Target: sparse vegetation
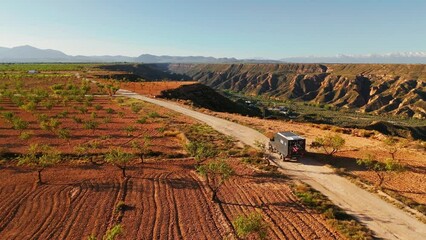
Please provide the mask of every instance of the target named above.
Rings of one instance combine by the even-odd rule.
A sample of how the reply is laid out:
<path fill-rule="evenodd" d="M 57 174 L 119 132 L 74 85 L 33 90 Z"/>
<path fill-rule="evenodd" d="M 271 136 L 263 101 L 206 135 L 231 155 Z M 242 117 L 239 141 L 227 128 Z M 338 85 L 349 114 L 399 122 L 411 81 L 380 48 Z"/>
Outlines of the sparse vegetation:
<path fill-rule="evenodd" d="M 293 186 L 293 190 L 295 194 L 302 203 L 320 213 L 324 214 L 330 224 L 338 230 L 344 235 L 350 239 L 373 239 L 373 233 L 368 229 L 355 220 L 354 218 L 346 213 L 341 209 L 334 205 L 327 197 L 323 195 L 319 192 L 302 183 L 298 183 Z"/>
<path fill-rule="evenodd" d="M 248 215 L 249 216 L 240 215 L 232 222 L 237 233 L 238 237 L 245 239 L 256 234 L 259 239 L 266 239 L 267 235 L 268 225 L 263 219 L 263 217 L 261 213 L 257 212 L 253 212 Z"/>

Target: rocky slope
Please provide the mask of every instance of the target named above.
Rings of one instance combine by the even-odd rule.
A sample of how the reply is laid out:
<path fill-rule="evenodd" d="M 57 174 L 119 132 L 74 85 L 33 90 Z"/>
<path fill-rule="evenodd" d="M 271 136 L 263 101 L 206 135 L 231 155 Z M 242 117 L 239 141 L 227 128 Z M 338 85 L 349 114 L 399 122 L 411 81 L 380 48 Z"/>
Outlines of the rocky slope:
<path fill-rule="evenodd" d="M 369 112 L 377 114 L 389 113 L 395 115 L 400 115 L 422 119 L 426 119 L 426 65 L 402 65 L 380 64 L 170 64 L 166 66 L 170 73 L 186 76 L 217 89 L 237 91 L 252 95 L 265 95 L 274 98 L 293 99 L 333 105 L 342 108 L 355 108 L 365 112 Z"/>
<path fill-rule="evenodd" d="M 178 88 L 164 91 L 162 91 L 162 94 L 158 97 L 170 99 L 174 99 L 189 100 L 194 106 L 208 109 L 219 112 L 239 113 L 240 114 L 250 116 L 262 116 L 262 113 L 260 109 L 253 107 L 248 107 L 247 105 L 234 102 L 218 93 L 210 87 L 196 83 L 198 84 L 184 85 Z"/>

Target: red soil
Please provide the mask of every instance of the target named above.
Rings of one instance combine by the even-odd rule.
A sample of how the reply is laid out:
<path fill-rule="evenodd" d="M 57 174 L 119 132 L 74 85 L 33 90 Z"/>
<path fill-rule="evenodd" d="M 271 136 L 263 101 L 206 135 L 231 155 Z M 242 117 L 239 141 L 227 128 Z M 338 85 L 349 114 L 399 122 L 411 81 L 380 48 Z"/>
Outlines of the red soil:
<path fill-rule="evenodd" d="M 166 131 L 171 125 L 164 122 L 170 115 L 166 110 L 156 108 L 146 103 L 141 103 L 144 109 L 138 114 L 133 113 L 128 106 L 121 106 L 107 97 L 95 97 L 87 113 L 82 113 L 72 107 L 83 105 L 77 102 L 70 103 L 68 107 L 60 106 L 55 106 L 50 110 L 40 107 L 33 113 L 27 112 L 18 108 L 8 100 L 4 100 L 0 101 L 3 111 L 11 111 L 24 120 L 30 123 L 27 131 L 32 132 L 32 137 L 26 141 L 19 138 L 20 131 L 13 129 L 2 117 L 0 120 L 0 145 L 3 149 L 3 151 L 15 153 L 25 153 L 31 143 L 46 144 L 56 148 L 63 153 L 75 153 L 75 147 L 81 144 L 91 142 L 95 142 L 99 143 L 100 147 L 97 151 L 105 151 L 109 148 L 119 146 L 128 150 L 131 146 L 130 141 L 134 139 L 140 139 L 146 136 L 150 137 L 151 150 L 158 152 L 171 153 L 177 153 L 182 150 L 182 143 L 174 136 L 166 136 L 160 131 L 163 127 Z M 71 135 L 69 140 L 59 138 L 56 134 L 50 131 L 41 129 L 36 114 L 45 114 L 50 117 L 55 116 L 63 111 L 67 111 L 69 116 L 62 118 L 58 118 L 61 123 L 60 128 L 64 128 L 69 129 Z M 97 114 L 95 121 L 99 122 L 99 126 L 96 130 L 84 129 L 84 122 L 90 119 L 93 112 Z M 154 111 L 161 116 L 157 118 L 147 118 L 146 123 L 140 124 L 135 122 L 139 119 Z M 124 129 L 129 126 L 134 126 L 136 130 L 128 134 Z M 82 119 L 83 123 L 76 123 L 71 117 L 76 117 Z M 113 109 L 115 113 L 110 114 L 105 111 L 109 108 Z M 96 105 L 102 106 L 100 110 L 95 109 Z M 104 122 L 106 118 L 110 118 L 110 122 L 106 123 Z M 122 117 L 117 113 L 122 112 Z M 187 124 L 192 121 L 186 121 Z"/>
<path fill-rule="evenodd" d="M 111 166 L 68 165 L 58 166 L 46 170 L 42 178 L 49 183 L 39 186 L 34 185 L 35 172 L 10 166 L 1 170 L 0 182 L 0 235 L 5 239 L 83 239 L 92 234 L 100 238 L 107 229 L 117 222 L 116 204 L 123 199 L 127 206 L 121 219 L 125 231 L 122 239 L 221 239 L 234 235 L 230 223 L 237 215 L 246 214 L 255 210 L 260 211 L 269 225 L 268 239 L 341 239 L 342 237 L 333 230 L 322 217 L 305 208 L 296 199 L 284 180 L 261 176 L 255 171 L 234 163 L 238 175 L 225 184 L 219 192 L 219 197 L 223 203 L 219 205 L 210 201 L 211 194 L 197 174 L 193 170 L 193 162 L 189 160 L 176 160 L 174 161 L 152 162 L 132 166 L 127 175 L 131 176 L 126 182 L 119 178 L 120 174 L 119 169 Z"/>

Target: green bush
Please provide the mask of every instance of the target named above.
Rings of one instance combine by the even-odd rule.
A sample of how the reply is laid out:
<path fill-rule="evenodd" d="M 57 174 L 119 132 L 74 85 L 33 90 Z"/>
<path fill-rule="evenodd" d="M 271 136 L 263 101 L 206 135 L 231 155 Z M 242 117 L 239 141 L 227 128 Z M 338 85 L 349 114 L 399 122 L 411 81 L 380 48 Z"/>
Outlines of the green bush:
<path fill-rule="evenodd" d="M 263 215 L 258 212 L 252 212 L 247 216 L 239 215 L 233 222 L 233 224 L 238 236 L 241 238 L 245 238 L 251 235 L 252 234 L 256 234 L 261 239 L 266 239 L 267 235 L 268 226 L 266 222 L 263 220 Z"/>
<path fill-rule="evenodd" d="M 114 114 L 115 112 L 116 111 L 111 108 L 107 108 L 106 111 L 108 114 Z"/>
<path fill-rule="evenodd" d="M 143 124 L 147 122 L 147 117 L 143 117 L 139 119 L 136 121 L 136 122 L 140 124 Z"/>
<path fill-rule="evenodd" d="M 143 108 L 141 104 L 139 103 L 132 103 L 131 108 L 132 112 L 136 114 L 137 113 L 139 113 L 142 109 Z"/>
<path fill-rule="evenodd" d="M 154 112 L 147 113 L 149 114 L 147 116 L 150 118 L 157 118 L 161 117 L 159 113 L 158 115 L 158 113 L 154 111 Z"/>

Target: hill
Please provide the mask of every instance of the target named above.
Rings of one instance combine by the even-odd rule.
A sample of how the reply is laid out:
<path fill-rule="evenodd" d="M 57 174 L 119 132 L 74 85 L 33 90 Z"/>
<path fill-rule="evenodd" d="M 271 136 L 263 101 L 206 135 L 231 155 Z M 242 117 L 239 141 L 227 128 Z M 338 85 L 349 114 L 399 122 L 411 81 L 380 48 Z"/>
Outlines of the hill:
<path fill-rule="evenodd" d="M 218 89 L 236 91 L 251 95 L 261 95 L 274 98 L 299 100 L 322 104 L 329 104 L 339 108 L 359 109 L 363 112 L 378 114 L 387 113 L 397 115 L 422 119 L 426 119 L 426 65 L 401 65 L 379 64 L 169 64 L 168 68 L 170 72 L 185 75 L 211 87 Z"/>

